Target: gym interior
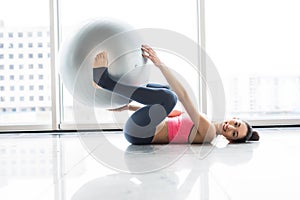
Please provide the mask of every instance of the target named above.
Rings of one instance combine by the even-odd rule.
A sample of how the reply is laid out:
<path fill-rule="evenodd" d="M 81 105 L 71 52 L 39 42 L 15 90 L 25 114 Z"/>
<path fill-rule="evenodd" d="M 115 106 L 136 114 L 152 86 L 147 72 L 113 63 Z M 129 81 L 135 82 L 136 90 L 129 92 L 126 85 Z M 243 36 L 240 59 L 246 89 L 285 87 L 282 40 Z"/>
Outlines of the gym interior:
<path fill-rule="evenodd" d="M 283 199 L 299 199 L 300 160 L 298 154 L 300 150 L 300 68 L 299 53 L 300 49 L 299 2 L 290 0 L 283 1 L 259 0 L 248 1 L 194 0 L 187 1 L 157 0 L 148 1 L 140 0 L 81 1 L 61 0 L 36 1 L 9 0 L 1 3 L 0 12 L 0 198 L 4 200 L 26 199 L 31 200 L 158 199 L 198 200 Z M 150 44 L 184 86 L 198 111 L 214 122 L 234 117 L 247 121 L 259 135 L 259 140 L 242 143 L 233 143 L 222 135 L 217 135 L 211 142 L 200 144 L 178 143 L 137 145 L 129 143 L 124 136 L 123 129 L 128 119 L 134 113 L 129 110 L 118 112 L 110 110 L 127 104 L 128 100 L 105 90 L 96 90 L 93 86 L 92 63 L 97 52 L 105 50 L 109 53 L 110 75 L 120 80 L 140 85 L 150 82 L 164 84 L 168 83 L 161 73 L 141 56 L 141 44 Z M 183 105 L 179 101 L 174 109 L 187 113 Z"/>

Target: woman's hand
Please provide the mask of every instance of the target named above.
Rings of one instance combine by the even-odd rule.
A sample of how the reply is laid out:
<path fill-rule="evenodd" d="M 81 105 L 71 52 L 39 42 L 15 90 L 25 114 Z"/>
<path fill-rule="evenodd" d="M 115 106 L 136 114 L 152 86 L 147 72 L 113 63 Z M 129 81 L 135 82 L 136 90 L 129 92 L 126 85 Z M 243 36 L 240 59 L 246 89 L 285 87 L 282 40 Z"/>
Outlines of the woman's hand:
<path fill-rule="evenodd" d="M 123 111 L 128 110 L 130 109 L 129 104 L 127 104 L 118 108 L 106 109 L 109 111 L 119 112 Z"/>
<path fill-rule="evenodd" d="M 141 49 L 143 53 L 142 54 L 143 57 L 151 60 L 155 66 L 160 67 L 164 65 L 158 57 L 156 53 L 150 46 L 146 45 L 142 45 Z"/>
<path fill-rule="evenodd" d="M 131 105 L 130 103 L 128 104 L 127 104 L 118 108 L 106 109 L 109 111 L 114 111 L 119 112 L 127 110 L 131 111 L 135 111 L 141 108 L 141 106 L 137 105 Z"/>

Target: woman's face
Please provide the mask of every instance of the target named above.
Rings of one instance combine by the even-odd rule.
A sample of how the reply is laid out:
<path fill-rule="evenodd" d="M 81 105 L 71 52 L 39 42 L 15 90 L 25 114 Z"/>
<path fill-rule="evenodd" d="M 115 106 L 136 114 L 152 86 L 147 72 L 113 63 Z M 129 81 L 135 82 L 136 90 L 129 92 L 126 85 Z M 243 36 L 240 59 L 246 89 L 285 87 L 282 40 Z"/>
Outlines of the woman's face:
<path fill-rule="evenodd" d="M 222 135 L 228 139 L 230 141 L 238 139 L 240 139 L 246 136 L 247 132 L 247 127 L 245 123 L 237 118 L 232 118 L 232 119 L 225 121 L 221 124 L 221 129 Z"/>

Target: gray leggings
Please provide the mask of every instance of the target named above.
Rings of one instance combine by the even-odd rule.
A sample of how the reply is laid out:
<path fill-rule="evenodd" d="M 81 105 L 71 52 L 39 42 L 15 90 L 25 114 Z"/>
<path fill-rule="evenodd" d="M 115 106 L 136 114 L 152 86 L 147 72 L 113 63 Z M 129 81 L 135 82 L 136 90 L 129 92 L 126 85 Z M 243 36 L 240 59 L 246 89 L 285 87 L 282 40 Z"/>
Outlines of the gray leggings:
<path fill-rule="evenodd" d="M 170 90 L 168 86 L 163 86 L 159 84 L 148 84 L 146 87 L 142 86 L 136 86 L 119 83 L 110 78 L 108 72 L 107 67 L 102 67 L 98 68 L 93 68 L 93 80 L 101 87 L 107 90 L 112 91 L 126 98 L 140 103 L 146 105 L 136 111 L 135 111 L 127 121 L 125 125 L 124 130 L 125 137 L 130 143 L 135 144 L 150 144 L 154 136 L 156 129 L 157 125 L 163 121 L 173 109 L 177 102 L 177 97 L 175 93 Z"/>

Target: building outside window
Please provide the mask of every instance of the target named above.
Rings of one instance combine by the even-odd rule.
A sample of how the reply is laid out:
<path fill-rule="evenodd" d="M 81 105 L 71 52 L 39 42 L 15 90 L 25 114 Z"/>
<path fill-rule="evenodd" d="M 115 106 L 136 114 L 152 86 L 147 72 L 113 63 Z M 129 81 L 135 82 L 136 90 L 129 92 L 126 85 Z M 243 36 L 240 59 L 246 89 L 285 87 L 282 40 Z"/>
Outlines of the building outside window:
<path fill-rule="evenodd" d="M 281 123 L 290 123 L 289 120 L 299 124 L 300 112 L 300 68 L 299 51 L 300 41 L 299 37 L 300 33 L 300 28 L 296 25 L 300 16 L 299 9 L 300 5 L 299 1 L 278 1 L 266 0 L 262 1 L 256 0 L 250 2 L 244 1 L 239 2 L 232 0 L 225 1 L 219 0 L 210 0 L 206 2 L 206 45 L 207 51 L 217 66 L 223 80 L 226 96 L 227 114 L 231 116 L 238 116 L 248 120 L 259 121 L 267 121 L 266 124 Z"/>
<path fill-rule="evenodd" d="M 261 1 L 255 0 L 256 3 L 241 2 L 236 5 L 236 1 L 206 0 L 205 11 L 205 36 L 206 50 L 218 69 L 225 87 L 227 115 L 241 115 L 244 119 L 257 120 L 264 120 L 299 119 L 300 113 L 300 91 L 299 50 L 300 42 L 299 38 L 300 30 L 297 25 L 299 17 L 299 2 L 288 0 L 283 6 L 281 3 L 268 0 Z M 50 53 L 51 43 L 50 38 L 49 1 L 36 1 L 32 2 L 16 0 L 22 9 L 18 9 L 18 16 L 9 11 L 16 9 L 15 4 L 7 2 L 0 7 L 1 18 L 0 29 L 0 91 L 6 91 L 1 94 L 0 110 L 6 113 L 0 116 L 0 125 L 25 124 L 51 124 L 51 78 Z M 120 0 L 107 1 L 102 4 L 104 8 L 100 14 L 98 7 L 90 7 L 94 1 L 88 0 L 83 2 L 66 0 L 59 2 L 61 13 L 58 26 L 61 27 L 62 40 L 66 39 L 72 30 L 82 22 L 93 18 L 112 17 L 128 22 L 136 28 L 158 28 L 167 29 L 182 34 L 195 41 L 199 42 L 199 23 L 197 9 L 197 1 L 188 1 L 154 0 L 148 7 L 156 10 L 155 16 L 144 15 L 144 2 L 137 0 L 130 2 L 140 9 L 132 8 L 124 9 L 128 2 Z M 61 109 L 62 123 L 74 123 L 73 108 L 73 98 L 63 86 Z M 180 57 L 159 50 L 160 55 L 177 71 L 182 69 L 178 63 L 184 63 Z M 112 113 L 100 108 L 96 108 L 97 118 L 102 123 L 114 123 L 114 117 Z M 200 90 L 199 86 L 190 73 L 184 70 L 185 76 L 196 91 Z M 25 93 L 23 105 L 18 105 L 19 92 Z M 88 123 L 87 117 L 83 116 L 82 123 Z M 13 102 L 11 101 L 12 93 L 16 95 Z M 168 16 L 165 9 L 172 5 L 172 9 L 168 9 Z M 258 3 L 261 7 L 255 7 Z M 38 100 L 39 104 L 33 101 Z M 239 8 L 235 10 L 235 5 Z M 23 84 L 23 88 L 18 86 Z M 21 21 L 19 16 L 23 17 Z M 155 7 L 159 4 L 159 8 Z"/>
<path fill-rule="evenodd" d="M 42 45 L 50 43 L 50 35 L 46 34 L 50 29 L 49 1 L 28 1 L 14 0 L 1 4 L 0 10 L 0 39 L 0 87 L 1 91 L 0 112 L 0 126 L 17 125 L 51 125 L 51 76 L 50 57 L 45 57 L 37 56 L 46 53 L 50 53 L 50 46 Z M 39 90 L 34 90 L 34 84 L 37 84 L 33 77 L 39 77 Z M 39 71 L 34 68 L 34 63 L 39 66 Z M 39 99 L 38 105 L 33 99 Z M 42 106 L 45 109 L 35 109 Z M 16 12 L 11 12 L 12 9 Z M 19 19 L 22 15 L 22 20 Z"/>

